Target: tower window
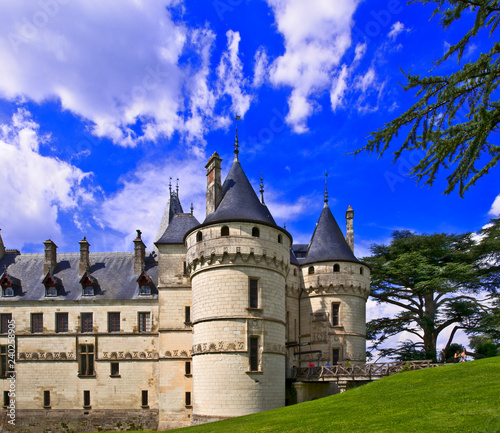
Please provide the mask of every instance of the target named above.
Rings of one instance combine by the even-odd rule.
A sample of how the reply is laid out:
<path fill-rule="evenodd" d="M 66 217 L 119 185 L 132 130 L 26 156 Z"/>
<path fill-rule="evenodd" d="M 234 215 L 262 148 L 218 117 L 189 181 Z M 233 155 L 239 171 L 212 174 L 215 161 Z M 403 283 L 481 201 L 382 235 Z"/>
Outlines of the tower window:
<path fill-rule="evenodd" d="M 222 237 L 226 237 L 229 236 L 229 227 L 227 226 L 223 226 L 221 229 L 221 235 Z"/>
<path fill-rule="evenodd" d="M 333 271 L 333 272 L 338 273 L 336 272 L 340 272 L 340 265 L 338 264 L 334 264 Z"/>
<path fill-rule="evenodd" d="M 296 276 L 297 276 L 297 271 L 295 268 L 293 271 L 293 275 Z"/>
<path fill-rule="evenodd" d="M 332 303 L 332 326 L 339 326 L 340 324 L 340 317 L 339 313 L 340 309 L 340 304 L 338 303 Z"/>
<path fill-rule="evenodd" d="M 255 227 L 253 227 L 252 230 L 252 237 L 260 237 L 260 232 L 259 228 Z"/>
<path fill-rule="evenodd" d="M 196 240 L 197 242 L 201 242 L 203 239 L 203 235 L 201 231 L 199 231 L 196 236 Z"/>
<path fill-rule="evenodd" d="M 363 275 L 363 269 L 364 268 L 360 267 L 360 275 Z"/>
<path fill-rule="evenodd" d="M 43 313 L 32 313 L 31 316 L 31 332 L 34 333 L 43 333 Z"/>
<path fill-rule="evenodd" d="M 314 266 L 310 266 L 308 269 L 308 274 L 311 275 L 315 273 L 315 271 Z"/>
<path fill-rule="evenodd" d="M 250 351 L 249 356 L 250 367 L 250 371 L 259 371 L 259 352 L 258 348 L 259 344 L 259 337 L 250 337 L 249 342 L 249 346 Z"/>
<path fill-rule="evenodd" d="M 256 279 L 250 279 L 249 284 L 249 308 L 257 308 L 259 307 L 258 296 L 258 280 Z"/>
<path fill-rule="evenodd" d="M 280 233 L 278 236 L 278 243 L 282 244 L 282 236 Z"/>

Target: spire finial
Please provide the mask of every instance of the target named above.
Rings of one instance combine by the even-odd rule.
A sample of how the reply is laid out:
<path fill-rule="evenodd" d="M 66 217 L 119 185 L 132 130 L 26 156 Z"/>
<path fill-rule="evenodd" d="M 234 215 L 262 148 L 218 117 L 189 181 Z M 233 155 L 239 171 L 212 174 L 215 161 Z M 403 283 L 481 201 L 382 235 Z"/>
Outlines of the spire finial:
<path fill-rule="evenodd" d="M 235 141 L 234 145 L 235 149 L 234 151 L 235 155 L 235 159 L 237 162 L 238 158 L 239 148 L 239 144 L 237 130 L 237 121 L 240 120 L 241 122 L 241 116 L 237 115 L 236 114 L 234 121 L 235 119 Z"/>
<path fill-rule="evenodd" d="M 324 198 L 325 206 L 329 205 L 328 204 L 328 197 L 327 182 L 328 174 L 325 170 L 325 193 Z"/>
<path fill-rule="evenodd" d="M 170 179 L 169 182 L 169 190 L 171 196 L 172 190 L 172 184 L 171 180 L 172 182 L 172 177 L 168 178 Z"/>
<path fill-rule="evenodd" d="M 191 209 L 190 207 L 191 211 L 191 215 L 193 215 L 194 207 L 192 202 L 191 204 Z"/>
<path fill-rule="evenodd" d="M 140 232 L 142 231 L 138 229 L 136 230 L 137 234 L 137 238 L 140 239 L 141 239 L 142 232 Z"/>
<path fill-rule="evenodd" d="M 261 172 L 260 183 L 260 193 L 261 197 L 260 198 L 261 203 L 264 204 L 264 188 L 263 179 L 263 175 Z"/>
<path fill-rule="evenodd" d="M 178 197 L 179 189 L 179 178 L 177 178 L 176 181 L 177 181 L 176 186 L 176 193 Z"/>

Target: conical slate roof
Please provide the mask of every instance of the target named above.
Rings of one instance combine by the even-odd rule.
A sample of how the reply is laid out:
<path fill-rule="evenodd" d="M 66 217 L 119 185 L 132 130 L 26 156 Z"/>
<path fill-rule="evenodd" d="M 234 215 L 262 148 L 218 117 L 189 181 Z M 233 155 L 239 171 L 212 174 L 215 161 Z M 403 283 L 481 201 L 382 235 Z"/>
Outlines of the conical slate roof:
<path fill-rule="evenodd" d="M 178 213 L 173 216 L 170 222 L 162 236 L 154 243 L 159 244 L 180 244 L 185 243 L 183 239 L 185 234 L 194 227 L 200 224 L 198 220 L 191 214 Z"/>
<path fill-rule="evenodd" d="M 308 264 L 316 262 L 333 261 L 346 261 L 359 262 L 354 255 L 346 241 L 343 234 L 338 225 L 329 207 L 325 204 L 314 232 L 310 243 L 306 257 L 302 264 Z"/>
<path fill-rule="evenodd" d="M 220 203 L 215 211 L 206 217 L 204 224 L 218 222 L 234 220 L 246 220 L 265 223 L 276 226 L 276 224 L 266 205 L 261 203 L 246 176 L 238 160 L 235 159 L 222 187 L 222 197 Z"/>

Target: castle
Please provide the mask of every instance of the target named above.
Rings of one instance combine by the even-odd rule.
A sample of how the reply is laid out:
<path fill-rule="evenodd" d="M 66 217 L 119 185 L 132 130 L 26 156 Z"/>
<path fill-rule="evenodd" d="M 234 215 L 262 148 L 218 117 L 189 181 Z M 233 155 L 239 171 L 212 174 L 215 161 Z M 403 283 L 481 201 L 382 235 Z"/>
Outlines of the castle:
<path fill-rule="evenodd" d="M 329 208 L 326 190 L 323 208 L 309 244 L 293 244 L 291 233 L 277 225 L 264 201 L 262 186 L 260 200 L 242 169 L 236 144 L 234 160 L 224 183 L 221 178 L 221 158 L 214 152 L 207 164 L 206 218 L 201 224 L 192 213 L 184 213 L 177 189 L 171 192 L 152 253 L 147 253 L 139 229 L 132 253 L 90 253 L 90 242 L 84 237 L 79 243 L 80 253 L 59 253 L 53 240 L 44 241 L 45 254 L 24 254 L 5 247 L 0 236 L 1 333 L 0 338 L 0 382 L 5 413 L 14 406 L 18 431 L 65 431 L 68 427 L 79 431 L 116 428 L 171 428 L 248 414 L 285 406 L 293 368 L 342 362 L 365 363 L 365 307 L 370 285 L 370 269 L 353 256 L 353 211 L 349 205 L 346 215 L 347 228 L 345 238 Z M 294 384 L 300 401 L 313 397 L 314 390 Z M 15 397 L 9 395 L 14 377 Z M 10 361 L 15 357 L 14 373 Z"/>

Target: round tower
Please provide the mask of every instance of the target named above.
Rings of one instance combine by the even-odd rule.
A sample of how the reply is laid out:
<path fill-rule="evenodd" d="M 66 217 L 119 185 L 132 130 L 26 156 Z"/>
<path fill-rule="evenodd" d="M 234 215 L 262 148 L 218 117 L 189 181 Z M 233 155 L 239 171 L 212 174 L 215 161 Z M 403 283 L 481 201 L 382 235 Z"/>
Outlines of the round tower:
<path fill-rule="evenodd" d="M 216 181 L 221 159 L 215 153 L 207 165 L 207 199 L 215 201 L 206 205 L 208 214 L 203 224 L 186 233 L 187 260 L 192 286 L 193 359 L 193 424 L 229 417 L 239 416 L 284 406 L 285 402 L 285 277 L 289 267 L 289 252 L 292 239 L 287 231 L 278 227 L 263 202 L 263 197 L 259 200 L 244 173 L 238 160 L 237 155 L 218 196 Z"/>
<path fill-rule="evenodd" d="M 315 229 L 305 258 L 301 263 L 305 295 L 302 299 L 303 327 L 301 334 L 309 335 L 310 350 L 311 355 L 302 357 L 301 362 L 305 364 L 317 356 L 316 360 L 335 364 L 339 362 L 364 363 L 366 359 L 366 303 L 370 290 L 370 268 L 355 258 L 352 250 L 353 240 L 352 220 L 354 211 L 349 206 L 347 218 L 349 244 L 344 237 L 328 205 L 327 195 L 325 192 L 325 204 Z"/>

